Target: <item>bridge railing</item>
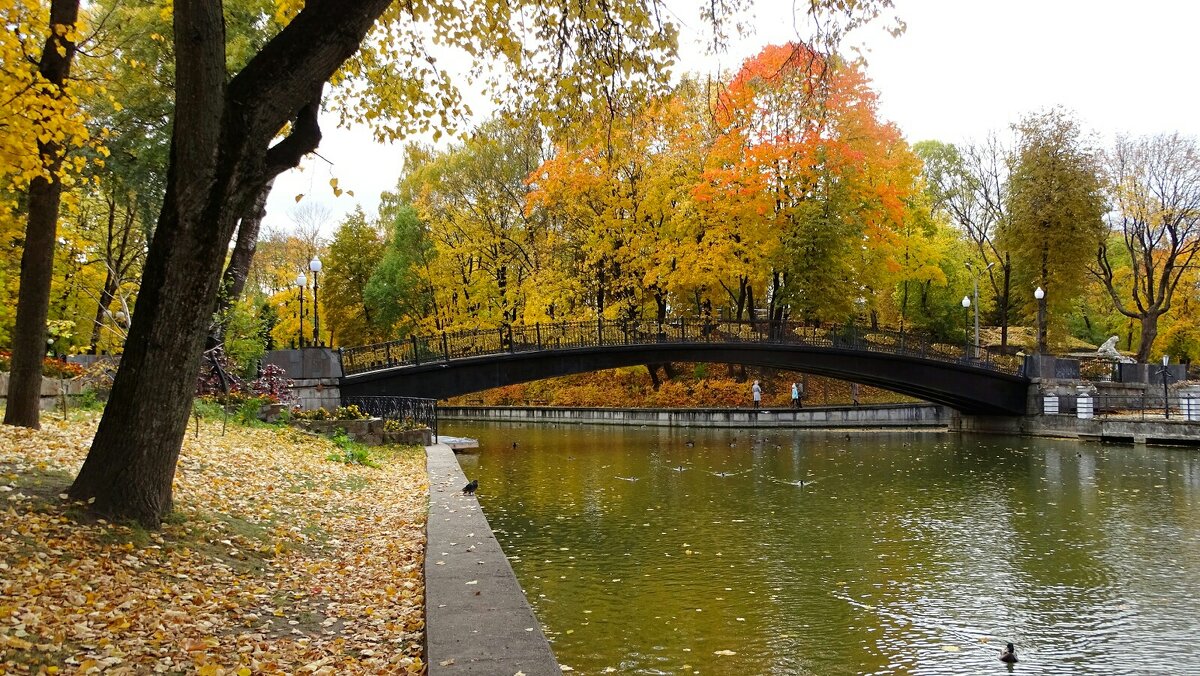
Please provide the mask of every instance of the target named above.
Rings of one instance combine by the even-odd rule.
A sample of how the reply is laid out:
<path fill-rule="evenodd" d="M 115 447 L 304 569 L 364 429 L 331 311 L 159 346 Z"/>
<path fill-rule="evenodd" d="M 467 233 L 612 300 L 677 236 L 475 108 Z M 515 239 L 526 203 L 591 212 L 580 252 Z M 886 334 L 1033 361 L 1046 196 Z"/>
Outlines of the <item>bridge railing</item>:
<path fill-rule="evenodd" d="M 836 348 L 909 356 L 959 363 L 1004 372 L 1017 373 L 1022 365 L 1017 357 L 971 346 L 934 341 L 926 334 L 847 324 L 810 325 L 799 322 L 739 322 L 681 318 L 659 322 L 652 320 L 620 321 L 598 320 L 510 326 L 480 330 L 447 332 L 341 350 L 343 371 L 347 375 L 389 368 L 447 361 L 464 358 L 547 350 L 663 344 L 789 344 L 801 346 Z"/>

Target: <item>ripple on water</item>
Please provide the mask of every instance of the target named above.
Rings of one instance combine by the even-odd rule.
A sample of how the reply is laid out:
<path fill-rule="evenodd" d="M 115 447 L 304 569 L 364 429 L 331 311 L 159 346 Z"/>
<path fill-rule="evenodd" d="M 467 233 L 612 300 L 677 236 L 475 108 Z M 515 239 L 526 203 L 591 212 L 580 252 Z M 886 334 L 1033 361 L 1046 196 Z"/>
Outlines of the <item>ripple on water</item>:
<path fill-rule="evenodd" d="M 886 435 L 849 444 L 835 435 L 764 431 L 731 448 L 732 432 L 547 428 L 473 428 L 460 432 L 482 440 L 476 471 L 489 490 L 480 499 L 561 659 L 581 673 L 685 673 L 684 665 L 708 674 L 992 673 L 1004 641 L 1017 643 L 1020 673 L 1173 673 L 1200 660 L 1194 637 L 1200 602 L 1179 590 L 1200 587 L 1200 480 L 1164 481 L 1164 476 L 1199 476 L 1190 454 L 1131 447 L 1078 456 L 1073 445 L 987 438 Z M 506 450 L 519 440 L 520 454 Z"/>

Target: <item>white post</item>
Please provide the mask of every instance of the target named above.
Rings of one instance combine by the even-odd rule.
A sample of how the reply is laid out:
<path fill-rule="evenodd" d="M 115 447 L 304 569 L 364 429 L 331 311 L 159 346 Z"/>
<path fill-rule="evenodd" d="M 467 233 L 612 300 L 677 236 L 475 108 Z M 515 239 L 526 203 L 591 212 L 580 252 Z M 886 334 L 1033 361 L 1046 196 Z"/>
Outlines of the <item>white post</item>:
<path fill-rule="evenodd" d="M 1077 417 L 1080 419 L 1090 419 L 1094 417 L 1094 404 L 1091 392 L 1081 387 L 1077 397 Z"/>
<path fill-rule="evenodd" d="M 1057 395 L 1044 395 L 1043 415 L 1057 415 L 1059 412 L 1059 399 Z"/>

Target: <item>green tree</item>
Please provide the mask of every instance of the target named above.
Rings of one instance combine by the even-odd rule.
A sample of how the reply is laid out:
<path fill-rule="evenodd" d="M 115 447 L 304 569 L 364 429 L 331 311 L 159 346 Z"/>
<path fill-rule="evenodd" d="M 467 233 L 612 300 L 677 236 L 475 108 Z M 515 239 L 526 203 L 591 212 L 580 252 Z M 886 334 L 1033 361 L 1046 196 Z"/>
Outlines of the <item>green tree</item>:
<path fill-rule="evenodd" d="M 335 232 L 327 254 L 322 297 L 321 301 L 331 338 L 331 344 L 360 345 L 388 338 L 386 328 L 381 325 L 374 305 L 368 301 L 367 288 L 384 253 L 385 243 L 379 228 L 369 222 L 360 208 L 343 220 Z"/>
<path fill-rule="evenodd" d="M 49 18 L 36 71 L 28 73 L 28 82 L 5 83 L 4 90 L 13 92 L 34 91 L 41 97 L 22 112 L 30 118 L 20 129 L 37 139 L 34 166 L 39 168 L 27 185 L 27 217 L 21 260 L 21 281 L 14 324 L 10 380 L 8 386 L 4 424 L 40 428 L 39 408 L 43 358 L 46 350 L 47 326 L 57 225 L 67 169 L 64 164 L 69 128 L 60 121 L 75 111 L 66 86 L 76 49 L 79 0 L 52 0 L 49 7 Z M 28 59 L 5 54 L 5 74 L 15 67 L 28 65 Z M 12 23 L 20 17 L 5 17 L 6 31 L 16 28 Z M 4 104 L 11 107 L 14 102 L 8 99 Z"/>
<path fill-rule="evenodd" d="M 1074 299 L 1082 293 L 1090 262 L 1105 236 L 1104 221 L 1105 204 L 1101 190 L 1099 153 L 1085 138 L 1077 122 L 1060 108 L 1046 112 L 1026 116 L 1016 127 L 1019 137 L 1007 202 L 1009 219 L 1001 222 L 998 233 L 1003 247 L 1011 253 L 1019 289 L 1023 284 L 1029 289 L 1028 302 L 1033 302 L 1033 286 L 1045 291 L 1049 317 L 1056 322 L 1068 313 Z M 1045 349 L 1045 336 L 1038 334 L 1039 350 Z"/>
<path fill-rule="evenodd" d="M 937 141 L 921 141 L 913 149 L 924 161 L 924 172 L 932 207 L 935 213 L 942 213 L 959 228 L 972 246 L 973 255 L 966 259 L 979 271 L 981 284 L 991 288 L 993 322 L 1001 327 L 1001 348 L 1007 348 L 1012 299 L 1012 259 L 998 235 L 1008 221 L 1009 169 L 1013 159 L 1010 151 L 993 132 L 980 142 L 968 143 L 960 147 Z"/>
<path fill-rule="evenodd" d="M 408 205 L 389 204 L 385 202 L 380 208 L 381 221 L 386 218 L 390 223 L 387 247 L 364 289 L 365 305 L 373 309 L 376 324 L 385 330 L 385 335 L 394 338 L 404 337 L 418 328 L 425 319 L 436 316 L 436 300 L 430 276 L 430 263 L 435 253 L 431 240 L 415 209 Z"/>

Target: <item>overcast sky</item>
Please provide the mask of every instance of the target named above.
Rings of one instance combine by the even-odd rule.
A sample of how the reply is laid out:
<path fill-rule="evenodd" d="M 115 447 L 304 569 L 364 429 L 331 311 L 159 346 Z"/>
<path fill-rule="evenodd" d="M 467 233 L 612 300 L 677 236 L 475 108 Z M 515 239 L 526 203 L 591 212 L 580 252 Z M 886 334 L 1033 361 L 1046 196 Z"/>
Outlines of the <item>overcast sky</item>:
<path fill-rule="evenodd" d="M 1200 93 L 1196 85 L 1195 29 L 1200 25 L 1200 2 L 1180 0 L 895 0 L 897 14 L 907 23 L 907 31 L 896 39 L 877 29 L 866 29 L 849 41 L 867 49 L 868 72 L 880 97 L 880 116 L 897 124 L 911 143 L 931 138 L 956 143 L 1005 129 L 1024 114 L 1059 104 L 1069 109 L 1104 141 L 1119 133 L 1146 134 L 1175 131 L 1200 136 Z M 403 163 L 401 145 L 376 145 L 365 131 L 336 129 L 328 119 L 318 157 L 305 160 L 304 169 L 279 176 L 268 205 L 267 225 L 287 229 L 297 193 L 330 208 L 333 220 L 325 231 L 331 233 L 336 221 L 358 204 L 373 215 L 380 192 L 394 187 Z M 686 57 L 685 62 L 707 70 L 736 69 L 741 60 L 758 52 L 764 45 L 796 38 L 788 0 L 759 0 L 753 23 L 757 34 L 738 41 L 721 58 Z M 334 198 L 327 182 L 337 176 L 340 188 L 353 190 L 356 196 Z M 681 20 L 700 22 L 680 10 Z M 684 44 L 685 53 L 696 54 L 694 45 Z"/>

